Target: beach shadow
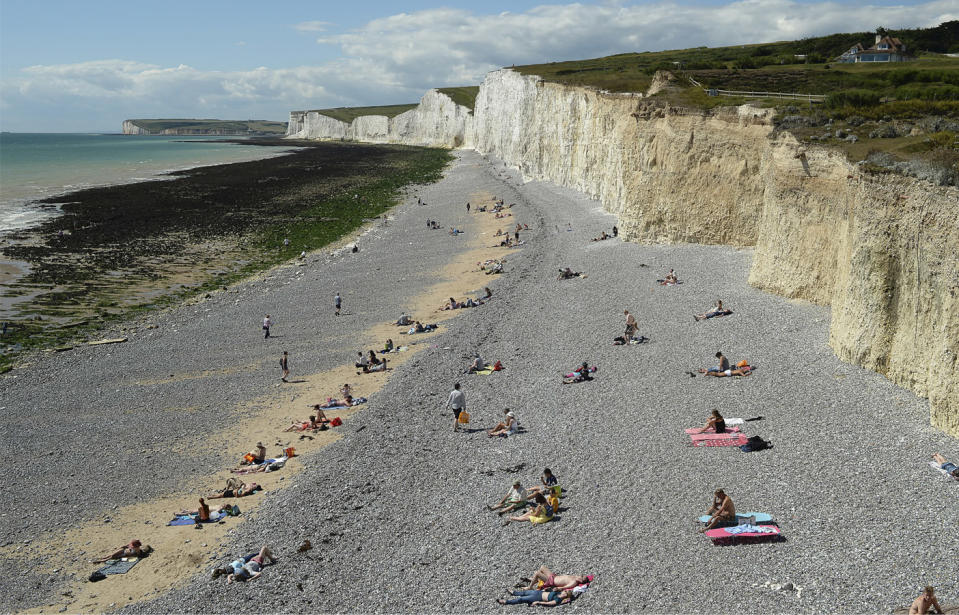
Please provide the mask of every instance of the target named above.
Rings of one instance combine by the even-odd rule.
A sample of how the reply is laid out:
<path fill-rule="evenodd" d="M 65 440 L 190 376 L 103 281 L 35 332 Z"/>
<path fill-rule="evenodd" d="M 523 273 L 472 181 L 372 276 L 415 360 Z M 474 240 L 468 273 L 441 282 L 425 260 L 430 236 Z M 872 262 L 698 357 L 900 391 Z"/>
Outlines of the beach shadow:
<path fill-rule="evenodd" d="M 290 384 L 305 383 L 308 381 L 304 379 L 300 379 L 298 380 L 288 380 L 287 383 Z"/>

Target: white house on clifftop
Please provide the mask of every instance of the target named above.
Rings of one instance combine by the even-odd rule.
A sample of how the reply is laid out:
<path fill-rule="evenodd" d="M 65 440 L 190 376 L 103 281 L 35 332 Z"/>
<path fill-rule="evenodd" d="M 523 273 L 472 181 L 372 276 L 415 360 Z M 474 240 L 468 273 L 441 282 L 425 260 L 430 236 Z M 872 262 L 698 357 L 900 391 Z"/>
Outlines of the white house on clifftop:
<path fill-rule="evenodd" d="M 873 47 L 865 48 L 859 43 L 837 58 L 837 62 L 846 63 L 875 62 L 900 62 L 912 59 L 906 55 L 906 46 L 897 38 L 877 34 Z"/>

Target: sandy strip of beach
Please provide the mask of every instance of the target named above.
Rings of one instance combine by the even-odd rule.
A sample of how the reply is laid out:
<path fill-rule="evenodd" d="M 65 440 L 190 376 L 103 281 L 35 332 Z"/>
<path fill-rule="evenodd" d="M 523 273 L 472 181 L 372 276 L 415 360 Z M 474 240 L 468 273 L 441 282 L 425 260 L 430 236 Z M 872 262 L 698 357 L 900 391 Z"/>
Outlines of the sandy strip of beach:
<path fill-rule="evenodd" d="M 186 585 L 126 609 L 136 612 L 318 611 L 323 612 L 484 612 L 501 609 L 492 600 L 544 563 L 555 571 L 596 574 L 596 582 L 570 609 L 594 612 L 877 612 L 907 603 L 926 582 L 938 586 L 943 602 L 955 601 L 957 489 L 925 464 L 932 451 L 959 458 L 957 442 L 929 427 L 927 403 L 873 373 L 839 362 L 827 347 L 829 310 L 759 292 L 746 284 L 751 252 L 711 246 L 649 246 L 589 241 L 615 223 L 594 201 L 547 184 L 522 182 L 511 170 L 464 151 L 442 181 L 412 192 L 387 227 L 377 227 L 359 241 L 360 253 L 313 257 L 211 298 L 158 316 L 126 343 L 52 356 L 2 379 L 7 444 L 31 460 L 3 494 L 17 518 L 0 517 L 6 581 L 0 581 L 5 610 L 64 603 L 71 610 L 103 608 L 99 594 L 118 578 L 83 587 L 83 600 L 52 599 L 76 582 L 77 562 L 53 572 L 46 551 L 22 544 L 67 527 L 93 528 L 139 502 L 157 502 L 174 493 L 185 507 L 251 444 L 258 404 L 278 404 L 268 423 L 304 418 L 307 400 L 277 387 L 279 351 L 290 350 L 294 377 L 322 397 L 334 394 L 356 352 L 399 328 L 384 326 L 406 308 L 425 323 L 449 292 L 458 298 L 491 280 L 495 300 L 445 322 L 419 353 L 409 353 L 328 445 L 310 450 L 277 475 L 290 485 L 255 496 L 257 508 L 215 542 L 186 527 L 178 553 L 196 553 L 201 560 L 179 566 L 178 579 L 195 572 Z M 773 513 L 787 539 L 784 543 L 719 548 L 697 533 L 696 521 L 716 487 L 725 487 L 741 509 Z M 568 490 L 556 519 L 546 525 L 510 524 L 484 509 L 502 496 L 515 478 L 530 485 L 550 466 Z M 689 447 L 682 428 L 700 425 L 712 407 L 729 416 L 763 417 L 747 428 L 773 442 L 773 449 L 759 453 Z M 529 223 L 522 251 L 510 251 L 505 275 L 461 278 L 483 230 Z M 268 543 L 282 560 L 254 582 L 234 587 L 210 578 L 209 569 Z M 710 365 L 716 350 L 759 367 L 746 379 L 691 377 L 685 372 Z M 455 435 L 443 403 L 455 381 L 463 383 L 474 425 Z M 505 221 L 465 212 L 464 203 L 475 195 L 495 195 L 517 204 Z M 648 345 L 613 347 L 625 307 L 636 313 Z M 525 432 L 511 438 L 490 440 L 485 434 L 506 407 L 514 408 Z M 585 360 L 600 367 L 593 382 L 562 386 L 559 375 Z M 475 351 L 507 368 L 488 377 L 461 373 Z M 735 314 L 703 323 L 691 319 L 720 297 Z M 258 323 L 266 311 L 274 316 L 277 340 L 261 341 Z M 468 231 L 462 238 L 426 229 L 427 217 Z M 119 606 L 153 597 L 150 586 L 107 603 Z M 556 281 L 556 269 L 567 266 L 590 274 L 587 279 Z M 671 267 L 685 283 L 668 289 L 655 283 Z M 346 316 L 332 316 L 332 296 L 342 294 Z M 149 509 L 154 525 L 170 511 Z M 769 588 L 790 581 L 802 592 Z M 303 554 L 295 549 L 305 538 L 315 546 Z"/>

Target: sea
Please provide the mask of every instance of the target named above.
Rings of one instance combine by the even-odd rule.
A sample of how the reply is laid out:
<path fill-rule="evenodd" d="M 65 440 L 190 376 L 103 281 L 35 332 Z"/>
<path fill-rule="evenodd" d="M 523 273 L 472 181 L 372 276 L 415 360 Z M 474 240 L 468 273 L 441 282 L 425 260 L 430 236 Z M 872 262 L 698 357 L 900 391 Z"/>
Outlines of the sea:
<path fill-rule="evenodd" d="M 202 166 L 248 161 L 276 156 L 295 148 L 237 144 L 228 141 L 238 137 L 169 136 L 141 136 L 114 134 L 42 133 L 5 133 L 0 133 L 0 235 L 10 231 L 32 227 L 59 213 L 59 209 L 49 204 L 38 204 L 38 200 L 61 195 L 85 188 L 128 183 L 160 178 L 165 173 Z"/>

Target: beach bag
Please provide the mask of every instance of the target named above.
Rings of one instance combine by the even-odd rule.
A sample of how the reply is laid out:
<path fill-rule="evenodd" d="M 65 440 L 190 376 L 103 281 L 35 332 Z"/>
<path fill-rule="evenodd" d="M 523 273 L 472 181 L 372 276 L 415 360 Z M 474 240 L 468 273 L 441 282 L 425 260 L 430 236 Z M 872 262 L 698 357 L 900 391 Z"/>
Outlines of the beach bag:
<path fill-rule="evenodd" d="M 243 458 L 246 463 L 250 464 L 254 463 L 255 459 L 253 455 L 249 453 L 246 453 Z"/>
<path fill-rule="evenodd" d="M 342 420 L 338 417 L 334 417 L 330 422 L 330 426 L 335 427 L 342 425 Z"/>
<path fill-rule="evenodd" d="M 458 422 L 462 424 L 468 424 L 470 419 L 470 414 L 465 411 L 461 411 L 458 416 Z"/>
<path fill-rule="evenodd" d="M 771 444 L 759 436 L 752 436 L 748 438 L 747 443 L 740 446 L 740 450 L 743 452 L 754 452 L 771 448 Z"/>
<path fill-rule="evenodd" d="M 289 458 L 294 457 L 295 455 L 295 447 L 289 447 L 285 449 L 284 450 L 284 455 Z"/>
<path fill-rule="evenodd" d="M 746 359 L 740 361 L 735 365 L 739 368 L 749 367 L 748 366 L 749 364 L 747 360 L 744 360 Z"/>

